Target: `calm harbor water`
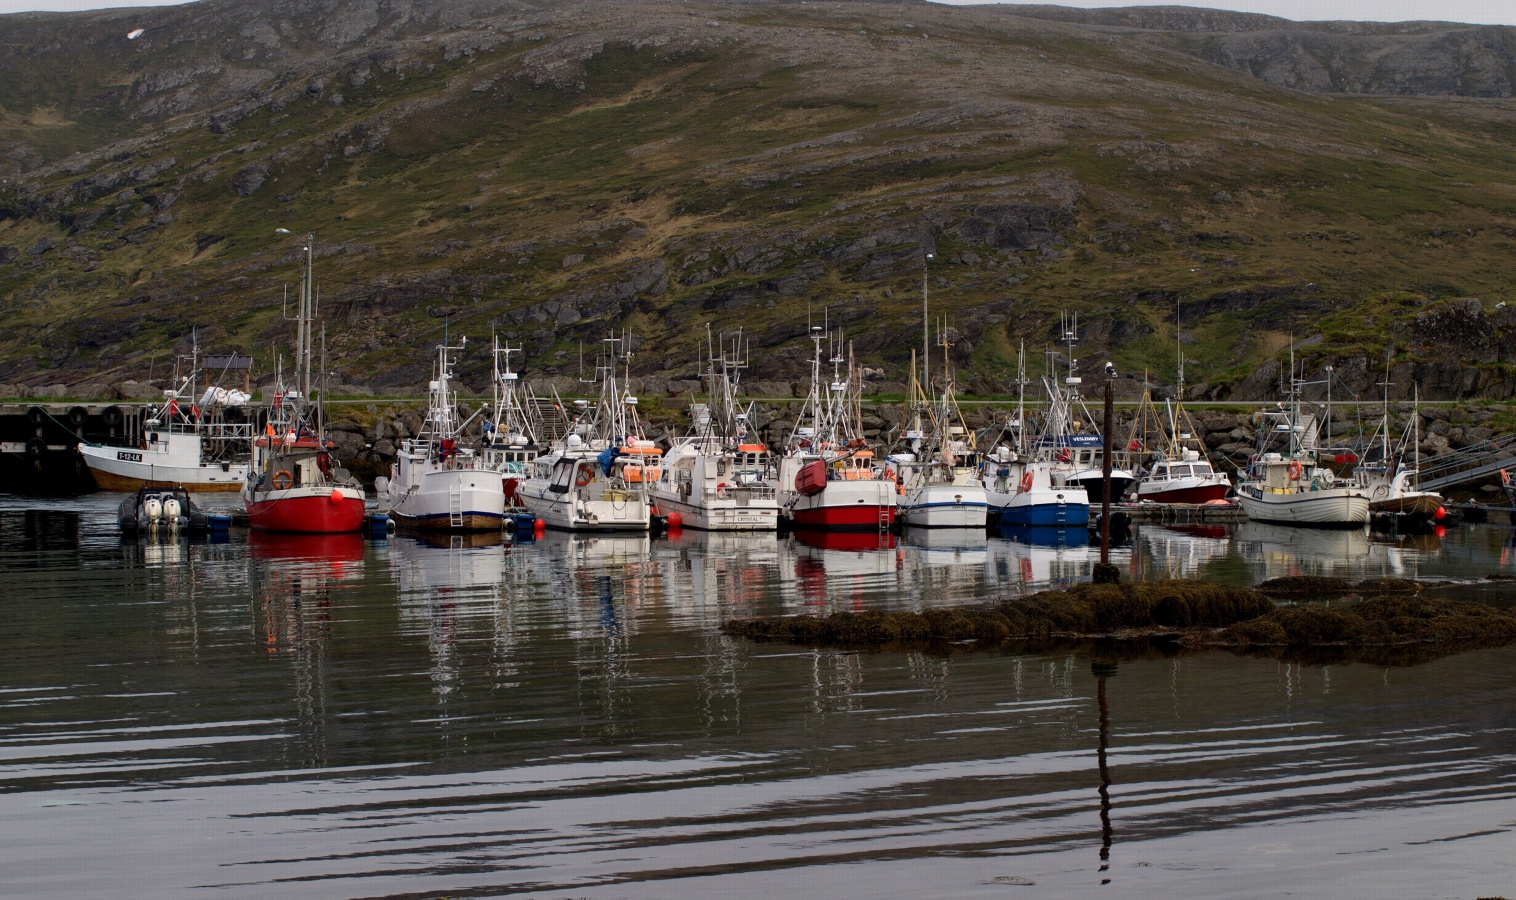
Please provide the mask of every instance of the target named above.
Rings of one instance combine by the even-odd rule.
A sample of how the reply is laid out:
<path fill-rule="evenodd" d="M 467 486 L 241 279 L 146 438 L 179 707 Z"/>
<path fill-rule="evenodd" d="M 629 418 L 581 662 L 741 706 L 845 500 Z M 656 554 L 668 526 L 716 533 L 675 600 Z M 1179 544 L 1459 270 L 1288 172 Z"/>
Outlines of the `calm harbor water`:
<path fill-rule="evenodd" d="M 1411 667 L 1309 665 L 1215 652 L 1176 655 L 1156 649 L 1118 660 L 1064 648 L 931 655 L 821 651 L 727 640 L 716 628 L 733 615 L 959 604 L 1087 577 L 1099 553 L 1073 534 L 967 541 L 911 534 L 882 551 L 812 546 L 791 538 L 684 534 L 668 539 L 550 536 L 526 545 L 233 535 L 228 543 L 119 540 L 113 496 L 60 501 L 0 497 L 0 597 L 9 639 L 0 669 L 0 888 L 4 897 L 751 897 L 763 892 L 841 897 L 1478 897 L 1516 894 L 1516 721 L 1511 704 L 1516 647 L 1467 653 Z M 1516 569 L 1509 526 L 1464 526 L 1435 539 L 1245 526 L 1142 527 L 1112 556 L 1130 579 L 1196 576 L 1245 584 L 1284 574 L 1387 575 L 1456 581 Z"/>

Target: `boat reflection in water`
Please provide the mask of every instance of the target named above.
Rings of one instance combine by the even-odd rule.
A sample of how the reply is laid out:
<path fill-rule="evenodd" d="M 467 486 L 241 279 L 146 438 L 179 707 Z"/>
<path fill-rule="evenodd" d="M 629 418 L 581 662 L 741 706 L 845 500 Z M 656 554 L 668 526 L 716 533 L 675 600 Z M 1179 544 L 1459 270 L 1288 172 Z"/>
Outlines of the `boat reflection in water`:
<path fill-rule="evenodd" d="M 1087 527 L 1043 526 L 1001 526 L 992 530 L 988 547 L 987 576 L 1002 583 L 1011 584 L 1019 583 L 1026 587 L 1038 589 L 1089 580 L 1094 563 L 1099 560 L 1099 548 L 1090 546 L 1089 533 Z M 1111 560 L 1117 563 L 1130 556 L 1130 548 L 1112 549 Z"/>
<path fill-rule="evenodd" d="M 258 561 L 306 561 L 335 563 L 361 563 L 364 557 L 365 541 L 360 532 L 352 532 L 307 534 L 301 533 L 270 532 L 251 530 L 247 536 L 249 558 Z"/>
<path fill-rule="evenodd" d="M 440 721 L 448 719 L 447 700 L 458 688 L 466 667 L 459 662 L 459 643 L 489 641 L 489 654 L 482 667 L 495 684 L 509 684 L 519 676 L 517 614 L 507 597 L 514 560 L 507 552 L 499 533 L 421 533 L 395 536 L 384 547 L 397 596 L 400 634 L 424 639 L 431 662 L 429 670 L 431 685 L 440 707 Z"/>
<path fill-rule="evenodd" d="M 895 576 L 899 566 L 895 536 L 888 531 L 844 532 L 796 529 L 789 540 L 781 542 L 782 559 L 786 556 L 788 565 L 781 563 L 781 577 L 786 570 L 794 572 L 794 582 L 785 584 L 784 597 L 786 607 L 801 606 L 806 612 L 861 611 L 872 601 L 885 605 L 890 605 L 897 588 Z"/>
<path fill-rule="evenodd" d="M 780 589 L 779 573 L 782 542 L 771 533 L 739 532 L 703 532 L 696 530 L 682 530 L 671 534 L 664 546 L 671 548 L 675 555 L 671 563 L 688 574 L 688 590 L 682 590 L 678 578 L 667 579 L 667 600 L 678 624 L 716 631 L 727 619 L 764 614 L 766 601 L 777 600 Z"/>
<path fill-rule="evenodd" d="M 1147 555 L 1145 578 L 1198 578 L 1204 566 L 1224 559 L 1232 550 L 1232 534 L 1227 525 L 1206 523 L 1159 525 L 1143 523 L 1134 531 L 1141 551 Z"/>
<path fill-rule="evenodd" d="M 1369 548 L 1368 525 L 1335 529 L 1313 529 L 1249 521 L 1236 524 L 1232 537 L 1242 558 L 1254 564 L 1262 564 L 1261 580 L 1291 576 L 1330 576 L 1335 574 L 1350 577 L 1364 570 Z"/>
<path fill-rule="evenodd" d="M 985 593 L 986 566 L 989 559 L 988 536 L 983 529 L 908 528 L 903 531 L 899 549 L 900 565 L 897 580 L 898 605 L 916 608 L 977 604 Z"/>

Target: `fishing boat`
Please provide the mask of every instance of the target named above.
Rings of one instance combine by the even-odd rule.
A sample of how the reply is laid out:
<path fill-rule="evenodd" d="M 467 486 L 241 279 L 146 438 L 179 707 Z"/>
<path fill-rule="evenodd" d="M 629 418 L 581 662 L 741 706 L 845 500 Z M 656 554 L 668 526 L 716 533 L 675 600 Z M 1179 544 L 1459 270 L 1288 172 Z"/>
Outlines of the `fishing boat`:
<path fill-rule="evenodd" d="M 810 334 L 814 344 L 811 387 L 778 465 L 774 485 L 781 513 L 794 527 L 832 531 L 888 531 L 894 524 L 896 497 L 894 475 L 886 469 L 876 472 L 874 453 L 863 436 L 860 403 L 861 386 L 850 360 L 835 352 L 832 356 L 833 376 L 830 382 L 822 381 L 822 346 L 826 338 L 823 328 L 813 327 Z M 847 362 L 846 377 L 844 381 L 843 364 Z"/>
<path fill-rule="evenodd" d="M 1155 461 L 1137 483 L 1134 496 L 1137 501 L 1164 504 L 1201 504 L 1225 499 L 1232 488 L 1230 480 L 1225 474 L 1216 472 L 1208 460 L 1197 450 L 1181 447 L 1174 458 L 1166 454 Z"/>
<path fill-rule="evenodd" d="M 162 400 L 142 409 L 134 446 L 82 443 L 77 447 L 98 488 L 110 491 L 135 491 L 143 487 L 179 487 L 199 493 L 240 491 L 249 473 L 250 446 L 255 426 L 249 407 L 249 392 L 205 384 L 202 391 L 201 361 L 197 345 L 186 359 L 190 371 L 176 379 L 176 387 L 164 391 Z"/>
<path fill-rule="evenodd" d="M 316 308 L 312 266 L 314 235 L 307 239 L 305 271 L 302 278 L 296 322 L 296 365 L 291 382 L 285 383 L 281 372 L 264 432 L 253 441 L 251 466 L 241 493 L 251 528 L 256 531 L 326 534 L 358 531 L 364 524 L 366 497 L 363 487 L 349 471 L 335 464 L 330 451 L 336 446 L 325 438 L 322 406 L 311 402 L 312 349 Z"/>
<path fill-rule="evenodd" d="M 1262 428 L 1258 453 L 1250 460 L 1237 489 L 1238 501 L 1249 520 L 1279 524 L 1327 527 L 1359 527 L 1369 522 L 1370 495 L 1350 480 L 1339 480 L 1332 470 L 1317 464 L 1318 432 L 1316 415 L 1302 411 L 1301 383 L 1293 377 L 1294 361 L 1291 355 L 1292 374 L 1289 403 L 1256 414 Z M 1278 443 L 1280 450 L 1270 449 Z"/>
<path fill-rule="evenodd" d="M 475 448 L 463 445 L 461 436 L 479 412 L 465 419 L 459 415 L 456 396 L 451 386 L 453 355 L 466 347 L 466 338 L 456 347 L 448 347 L 445 339 L 438 349 L 435 378 L 429 383 L 428 408 L 422 425 L 415 436 L 402 442 L 389 476 L 375 487 L 388 503 L 388 513 L 399 529 L 457 532 L 499 532 L 503 524 L 505 502 L 502 477 L 487 466 Z"/>
<path fill-rule="evenodd" d="M 770 531 L 778 529 L 779 511 L 774 485 L 770 481 L 771 458 L 767 448 L 751 429 L 752 405 L 742 406 L 736 397 L 742 369 L 746 367 L 739 331 L 729 348 L 724 346 L 718 355 L 712 347 L 707 375 L 708 402 L 691 405 L 692 429 L 688 435 L 676 441 L 663 457 L 659 478 L 650 485 L 651 496 L 659 512 L 686 527 L 710 531 Z"/>
<path fill-rule="evenodd" d="M 520 347 L 501 346 L 498 336 L 494 340 L 493 353 L 491 415 L 483 424 L 483 436 L 477 451 L 485 467 L 503 475 L 502 488 L 507 509 L 520 508 L 517 492 L 520 484 L 530 472 L 532 463 L 539 453 L 536 431 L 526 410 L 523 395 L 518 373 L 511 369 L 510 356 L 523 352 Z"/>
<path fill-rule="evenodd" d="M 1083 487 L 1073 480 L 1074 469 L 1069 452 L 1059 452 L 1067 447 L 1069 414 L 1066 395 L 1044 376 L 1043 383 L 1050 399 L 1038 436 L 1029 438 L 1025 415 L 1025 373 L 1024 351 L 1018 355 L 1018 401 L 1016 415 L 1002 428 L 1002 435 L 1009 438 L 987 455 L 980 469 L 980 482 L 986 493 L 990 526 L 1028 526 L 1087 527 L 1089 519 L 1089 498 Z"/>
<path fill-rule="evenodd" d="M 597 370 L 601 386 L 599 402 L 592 406 L 586 401 L 575 401 L 572 415 L 555 395 L 553 407 L 569 416 L 562 438 L 554 441 L 549 451 L 534 458 L 529 476 L 521 484 L 516 493 L 523 507 L 551 528 L 573 531 L 649 531 L 651 520 L 649 486 L 658 478 L 661 452 L 654 442 L 644 438 L 637 414 L 637 397 L 620 391 L 616 377 L 616 347 L 624 338 L 608 338 Z M 629 371 L 631 353 L 623 354 Z"/>
<path fill-rule="evenodd" d="M 887 457 L 898 481 L 897 518 L 904 525 L 917 528 L 985 529 L 988 517 L 988 502 L 985 488 L 978 481 L 980 462 L 975 442 L 965 423 L 955 396 L 955 387 L 948 354 L 949 346 L 944 338 L 942 344 L 944 362 L 942 394 L 932 397 L 917 376 L 913 353 L 909 394 L 915 422 L 902 436 L 907 449 Z M 925 340 L 922 373 L 928 372 Z"/>
<path fill-rule="evenodd" d="M 1392 516 L 1402 523 L 1428 524 L 1446 517 L 1445 500 L 1439 493 L 1419 490 L 1416 483 L 1419 473 L 1419 417 L 1413 409 L 1408 426 L 1398 441 L 1391 440 L 1388 401 L 1388 381 L 1386 380 L 1383 412 L 1378 426 L 1352 470 L 1352 483 L 1369 494 L 1371 513 Z"/>
<path fill-rule="evenodd" d="M 1145 390 L 1135 418 L 1132 435 L 1127 444 L 1127 455 L 1132 458 L 1148 457 L 1147 467 L 1139 470 L 1133 496 L 1136 501 L 1160 504 L 1201 504 L 1225 499 L 1232 490 L 1231 481 L 1225 474 L 1215 471 L 1204 451 L 1204 446 L 1196 436 L 1196 429 L 1182 405 L 1183 377 L 1181 368 L 1176 399 L 1165 404 L 1166 421 L 1161 423 L 1150 394 Z M 1149 452 L 1150 441 L 1156 441 L 1156 448 Z"/>

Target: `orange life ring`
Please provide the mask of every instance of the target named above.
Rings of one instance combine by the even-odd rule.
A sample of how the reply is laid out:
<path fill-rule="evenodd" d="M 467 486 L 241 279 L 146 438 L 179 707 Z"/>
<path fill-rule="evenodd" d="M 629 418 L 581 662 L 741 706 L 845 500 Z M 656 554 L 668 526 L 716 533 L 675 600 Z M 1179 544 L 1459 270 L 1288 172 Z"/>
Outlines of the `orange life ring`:
<path fill-rule="evenodd" d="M 583 487 L 589 484 L 593 479 L 593 470 L 587 466 L 580 466 L 575 481 L 577 486 Z"/>
<path fill-rule="evenodd" d="M 272 477 L 271 482 L 275 489 L 282 490 L 289 488 L 293 483 L 293 475 L 287 470 L 277 470 Z"/>
<path fill-rule="evenodd" d="M 1301 464 L 1298 460 L 1294 460 L 1290 464 L 1288 472 L 1290 480 L 1300 480 L 1303 470 Z"/>
<path fill-rule="evenodd" d="M 1030 491 L 1033 485 L 1033 472 L 1029 469 L 1025 471 L 1020 483 L 1022 492 Z"/>

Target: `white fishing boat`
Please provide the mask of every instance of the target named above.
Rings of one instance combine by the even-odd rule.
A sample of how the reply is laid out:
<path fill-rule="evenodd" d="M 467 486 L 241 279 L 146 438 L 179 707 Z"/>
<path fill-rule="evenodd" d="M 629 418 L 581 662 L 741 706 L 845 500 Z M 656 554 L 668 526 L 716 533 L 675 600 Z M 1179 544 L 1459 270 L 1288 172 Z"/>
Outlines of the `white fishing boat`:
<path fill-rule="evenodd" d="M 1146 467 L 1138 472 L 1132 496 L 1136 501 L 1160 504 L 1201 504 L 1225 499 L 1232 490 L 1231 480 L 1223 473 L 1217 472 L 1209 461 L 1204 444 L 1197 436 L 1198 432 L 1182 404 L 1185 390 L 1184 356 L 1181 347 L 1176 356 L 1178 362 L 1175 399 L 1165 402 L 1165 415 L 1160 417 L 1149 392 L 1145 390 L 1136 415 L 1126 454 L 1131 459 L 1148 459 Z M 1179 312 L 1176 307 L 1176 330 Z"/>
<path fill-rule="evenodd" d="M 485 467 L 502 474 L 506 509 L 519 507 L 518 490 L 521 483 L 530 473 L 532 463 L 540 453 L 535 429 L 523 403 L 524 399 L 530 400 L 529 390 L 524 392 L 520 385 L 519 373 L 512 370 L 509 356 L 523 352 L 520 347 L 501 346 L 498 336 L 494 340 L 491 414 L 483 425 L 483 436 L 477 451 Z"/>
<path fill-rule="evenodd" d="M 177 387 L 163 391 L 163 400 L 142 410 L 135 446 L 83 443 L 77 447 L 98 488 L 110 491 L 135 491 L 143 487 L 180 487 L 196 493 L 239 491 L 247 480 L 255 425 L 248 392 L 205 384 L 202 391 L 200 358 L 197 346 L 187 358 L 189 373 L 177 378 Z"/>
<path fill-rule="evenodd" d="M 913 357 L 910 393 L 915 415 L 914 425 L 903 434 L 906 450 L 889 455 L 888 459 L 898 481 L 897 518 L 902 524 L 915 528 L 985 529 L 988 517 L 988 502 L 985 487 L 978 481 L 980 461 L 973 437 L 966 425 L 956 401 L 951 368 L 945 365 L 942 394 L 931 398 L 916 377 Z M 944 361 L 948 358 L 944 341 Z"/>
<path fill-rule="evenodd" d="M 620 392 L 615 374 L 615 346 L 622 339 L 610 338 L 600 365 L 601 389 L 599 402 L 592 407 L 585 401 L 577 401 L 563 437 L 533 461 L 530 475 L 519 486 L 516 494 L 523 507 L 551 528 L 573 531 L 648 531 L 651 523 L 649 485 L 658 478 L 661 452 L 652 441 L 643 438 L 636 413 L 637 397 Z"/>
<path fill-rule="evenodd" d="M 1302 412 L 1299 382 L 1292 377 L 1290 402 L 1279 409 L 1264 410 L 1257 416 L 1264 426 L 1258 454 L 1253 457 L 1237 487 L 1238 500 L 1249 520 L 1279 524 L 1327 527 L 1354 527 L 1367 524 L 1370 512 L 1370 495 L 1348 480 L 1339 480 L 1330 469 L 1317 465 L 1318 429 L 1315 415 Z M 1277 443 L 1281 450 L 1268 449 Z"/>
<path fill-rule="evenodd" d="M 682 526 L 711 531 L 769 531 L 778 529 L 779 511 L 774 485 L 770 482 L 771 459 L 766 447 L 751 428 L 751 404 L 742 408 L 736 394 L 741 371 L 744 367 L 740 334 L 719 355 L 712 353 L 708 374 L 709 402 L 691 406 L 692 430 L 664 455 L 658 479 L 650 486 L 651 496 L 657 510 Z"/>
<path fill-rule="evenodd" d="M 376 482 L 376 489 L 388 504 L 388 513 L 397 528 L 449 532 L 498 532 L 503 526 L 505 499 L 501 475 L 487 466 L 475 449 L 462 443 L 463 433 L 479 413 L 465 419 L 459 415 L 455 391 L 451 388 L 453 353 L 463 351 L 466 338 L 456 347 L 439 344 L 434 379 L 429 383 L 428 409 L 417 435 L 402 442 L 392 466 L 390 478 Z"/>
<path fill-rule="evenodd" d="M 358 531 L 363 525 L 367 498 L 363 488 L 347 469 L 335 465 L 329 452 L 336 446 L 324 438 L 324 415 L 320 404 L 311 404 L 312 346 L 316 308 L 312 266 L 314 235 L 307 236 L 306 264 L 301 286 L 297 324 L 297 365 L 291 385 L 284 385 L 281 374 L 263 435 L 253 440 L 252 463 L 241 493 L 251 528 L 257 531 L 325 534 Z"/>
<path fill-rule="evenodd" d="M 821 371 L 821 349 L 825 336 L 822 328 L 813 327 L 811 336 L 815 346 L 810 391 L 779 463 L 774 484 L 781 513 L 794 527 L 833 531 L 887 532 L 894 523 L 896 496 L 894 476 L 881 469 L 876 472 L 875 455 L 862 435 L 859 382 L 850 360 L 835 352 L 831 359 L 834 370 L 831 382 L 823 382 Z M 847 375 L 844 381 L 843 364 L 847 362 Z"/>

